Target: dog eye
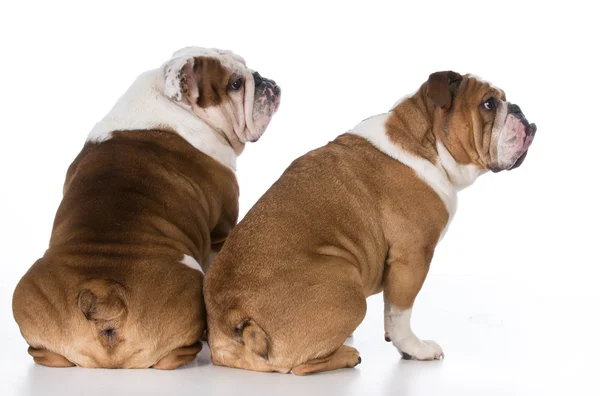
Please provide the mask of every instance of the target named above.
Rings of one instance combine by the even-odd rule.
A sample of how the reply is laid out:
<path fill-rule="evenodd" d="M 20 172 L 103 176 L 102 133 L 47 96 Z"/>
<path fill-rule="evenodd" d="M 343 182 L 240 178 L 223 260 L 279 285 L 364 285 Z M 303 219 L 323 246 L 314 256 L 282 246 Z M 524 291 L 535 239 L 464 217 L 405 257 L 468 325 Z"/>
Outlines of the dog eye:
<path fill-rule="evenodd" d="M 236 91 L 240 89 L 242 85 L 242 78 L 240 78 L 230 83 L 229 88 L 230 89 Z"/>
<path fill-rule="evenodd" d="M 496 108 L 497 104 L 496 100 L 495 98 L 491 98 L 489 99 L 483 103 L 484 108 L 487 110 L 492 110 Z"/>

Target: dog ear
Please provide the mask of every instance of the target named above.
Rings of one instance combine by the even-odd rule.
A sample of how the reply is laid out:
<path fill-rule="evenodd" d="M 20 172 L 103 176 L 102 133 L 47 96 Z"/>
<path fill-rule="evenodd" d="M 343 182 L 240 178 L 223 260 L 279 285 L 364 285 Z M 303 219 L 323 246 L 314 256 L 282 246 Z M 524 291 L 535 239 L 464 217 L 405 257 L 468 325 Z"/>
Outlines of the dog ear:
<path fill-rule="evenodd" d="M 426 84 L 426 96 L 437 106 L 443 108 L 447 108 L 451 105 L 453 96 L 458 88 L 462 79 L 461 75 L 452 71 L 444 71 L 431 74 Z"/>
<path fill-rule="evenodd" d="M 227 89 L 229 81 L 229 74 L 218 59 L 209 57 L 199 56 L 200 57 L 178 58 L 172 59 L 163 66 L 163 70 L 165 79 L 165 86 L 164 91 L 167 96 L 173 100 L 179 102 L 183 102 L 189 105 L 194 104 L 203 108 L 217 105 L 221 103 L 227 94 Z"/>
<path fill-rule="evenodd" d="M 172 59 L 163 65 L 164 82 L 164 92 L 167 97 L 176 102 L 188 102 L 188 95 L 191 88 L 195 82 L 193 80 L 193 70 L 194 58 L 187 58 L 182 57 Z"/>

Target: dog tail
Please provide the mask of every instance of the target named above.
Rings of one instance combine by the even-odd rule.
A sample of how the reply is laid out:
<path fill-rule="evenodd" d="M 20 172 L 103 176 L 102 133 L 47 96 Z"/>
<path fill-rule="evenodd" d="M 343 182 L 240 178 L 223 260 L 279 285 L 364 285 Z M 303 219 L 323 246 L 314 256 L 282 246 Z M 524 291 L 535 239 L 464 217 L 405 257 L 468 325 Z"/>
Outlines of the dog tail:
<path fill-rule="evenodd" d="M 126 311 L 126 306 L 124 300 L 124 291 L 122 286 L 118 283 L 103 279 L 97 279 L 87 283 L 85 287 L 80 293 L 78 299 L 78 306 L 85 316 L 87 320 L 102 321 L 109 321 L 114 320 L 122 316 Z"/>
<path fill-rule="evenodd" d="M 252 318 L 245 318 L 237 324 L 234 330 L 234 338 L 248 349 L 265 360 L 268 360 L 271 344 L 267 334 Z"/>

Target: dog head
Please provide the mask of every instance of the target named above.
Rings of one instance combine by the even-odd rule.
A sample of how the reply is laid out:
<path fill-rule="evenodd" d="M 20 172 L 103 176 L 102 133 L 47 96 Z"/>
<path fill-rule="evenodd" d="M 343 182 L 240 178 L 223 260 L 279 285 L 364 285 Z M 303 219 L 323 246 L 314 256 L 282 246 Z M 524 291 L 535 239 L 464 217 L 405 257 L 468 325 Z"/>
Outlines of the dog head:
<path fill-rule="evenodd" d="M 279 105 L 281 91 L 278 85 L 272 80 L 262 77 L 259 73 L 248 68 L 243 58 L 229 51 L 196 47 L 186 47 L 174 53 L 172 58 L 163 65 L 164 79 L 164 94 L 193 113 L 218 132 L 223 134 L 238 154 L 243 148 L 244 143 L 257 141 L 264 132 Z"/>
<path fill-rule="evenodd" d="M 434 107 L 433 127 L 435 136 L 444 146 L 458 164 L 477 166 L 481 171 L 488 170 L 495 172 L 514 169 L 520 166 L 524 161 L 537 129 L 535 124 L 529 123 L 518 106 L 507 101 L 504 91 L 473 75 L 463 75 L 450 71 L 432 73 L 422 88 L 430 106 Z"/>

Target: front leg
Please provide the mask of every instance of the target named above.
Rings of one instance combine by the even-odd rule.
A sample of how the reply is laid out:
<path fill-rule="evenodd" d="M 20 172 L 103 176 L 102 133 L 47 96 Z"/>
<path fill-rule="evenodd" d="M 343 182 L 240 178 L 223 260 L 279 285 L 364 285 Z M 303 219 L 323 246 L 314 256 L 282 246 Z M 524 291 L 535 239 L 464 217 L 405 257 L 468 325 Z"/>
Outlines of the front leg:
<path fill-rule="evenodd" d="M 428 272 L 430 262 L 433 255 L 433 249 L 417 249 L 411 252 L 397 250 L 399 254 L 394 254 L 395 249 L 390 249 L 384 280 L 384 321 L 386 341 L 391 341 L 405 359 L 428 360 L 440 359 L 445 356 L 440 346 L 432 341 L 422 341 L 414 333 L 411 328 L 411 317 L 412 309 L 415 299 L 423 284 Z"/>

